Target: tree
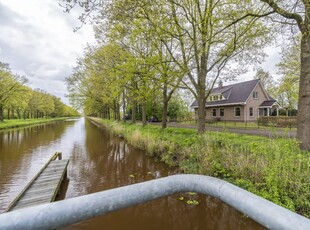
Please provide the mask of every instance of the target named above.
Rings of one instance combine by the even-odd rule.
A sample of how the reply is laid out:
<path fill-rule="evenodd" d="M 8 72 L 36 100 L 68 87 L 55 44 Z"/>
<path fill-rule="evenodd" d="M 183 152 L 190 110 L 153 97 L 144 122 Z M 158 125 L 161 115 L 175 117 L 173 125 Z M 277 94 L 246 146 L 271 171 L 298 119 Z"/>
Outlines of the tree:
<path fill-rule="evenodd" d="M 8 64 L 0 62 L 0 121 L 4 121 L 4 116 L 3 111 L 4 113 L 4 107 L 12 97 L 13 99 L 15 95 L 17 93 L 27 81 L 26 77 L 22 77 L 17 75 L 13 75 L 10 69 Z"/>
<path fill-rule="evenodd" d="M 278 88 L 278 92 L 280 100 L 278 101 L 282 102 L 282 107 L 286 107 L 288 109 L 297 109 L 298 97 L 299 85 L 300 71 L 301 67 L 300 58 L 300 37 L 298 36 L 296 40 L 297 41 L 293 40 L 292 45 L 288 48 L 283 49 L 282 54 L 282 59 L 278 65 L 279 72 L 282 76 L 281 75 L 280 82 Z"/>
<path fill-rule="evenodd" d="M 278 22 L 298 28 L 301 33 L 300 52 L 300 64 L 299 91 L 298 108 L 297 131 L 297 139 L 299 140 L 301 149 L 310 150 L 310 106 L 309 108 L 310 100 L 310 32 L 310 0 L 300 0 L 296 1 L 288 0 L 284 1 L 280 0 L 259 0 L 269 6 L 275 13 L 279 17 L 273 20 Z"/>
<path fill-rule="evenodd" d="M 232 62 L 243 64 L 238 67 L 243 66 L 246 62 L 254 60 L 255 54 L 261 54 L 260 50 L 266 43 L 265 36 L 268 30 L 262 23 L 258 22 L 257 16 L 261 17 L 271 14 L 265 8 L 259 9 L 254 13 L 246 13 L 252 8 L 247 5 L 248 1 L 243 4 L 236 0 L 215 1 L 211 0 L 204 1 L 158 0 L 150 2 L 146 0 L 136 1 L 121 0 L 115 1 L 78 1 L 66 0 L 64 7 L 68 11 L 78 3 L 80 7 L 84 8 L 85 12 L 81 17 L 83 23 L 92 11 L 104 8 L 104 15 L 109 15 L 109 11 L 119 19 L 124 20 L 123 22 L 127 24 L 132 25 L 129 21 L 142 20 L 147 22 L 143 32 L 147 33 L 151 32 L 151 36 L 155 36 L 157 41 L 161 41 L 165 46 L 174 62 L 178 67 L 187 77 L 189 81 L 184 81 L 185 85 L 193 94 L 198 102 L 198 132 L 204 132 L 205 126 L 205 104 L 208 94 L 221 74 L 223 75 L 226 69 L 229 74 L 233 73 L 226 63 Z M 108 23 L 108 27 L 112 24 L 103 16 L 103 22 Z M 109 7 L 104 7 L 105 3 Z M 173 44 L 172 48 L 169 44 Z"/>
<path fill-rule="evenodd" d="M 166 1 L 160 1 L 156 4 L 152 4 L 142 11 L 157 32 L 157 36 L 164 42 L 169 38 L 175 44 L 172 49 L 165 43 L 168 50 L 174 61 L 185 74 L 187 78 L 183 82 L 188 89 L 192 92 L 198 103 L 198 132 L 204 132 L 205 128 L 205 116 L 206 111 L 205 106 L 206 100 L 216 81 L 225 74 L 225 70 L 231 74 L 233 72 L 228 63 L 244 63 L 254 59 L 254 52 L 259 50 L 258 49 L 264 45 L 264 34 L 268 31 L 265 27 L 257 21 L 257 19 L 240 11 L 240 1 L 182 1 L 168 0 Z M 268 14 L 264 10 L 260 10 L 257 14 Z M 243 6 L 246 10 L 246 5 Z"/>
<path fill-rule="evenodd" d="M 258 69 L 254 77 L 254 79 L 260 79 L 261 82 L 263 86 L 266 90 L 269 95 L 275 96 L 274 94 L 275 88 L 275 84 L 276 84 L 274 80 L 272 75 L 267 71 L 265 71 L 261 68 L 259 69 Z"/>

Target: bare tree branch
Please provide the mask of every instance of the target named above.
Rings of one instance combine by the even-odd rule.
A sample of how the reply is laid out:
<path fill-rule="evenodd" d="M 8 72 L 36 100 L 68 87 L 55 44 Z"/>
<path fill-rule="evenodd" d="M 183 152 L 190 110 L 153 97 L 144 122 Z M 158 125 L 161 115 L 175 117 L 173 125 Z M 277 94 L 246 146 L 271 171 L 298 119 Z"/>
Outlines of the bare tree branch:
<path fill-rule="evenodd" d="M 282 8 L 273 0 L 259 0 L 269 5 L 275 12 L 284 17 L 288 19 L 291 19 L 296 21 L 301 32 L 302 31 L 304 30 L 303 19 L 300 15 L 296 13 L 292 13 L 287 11 Z"/>

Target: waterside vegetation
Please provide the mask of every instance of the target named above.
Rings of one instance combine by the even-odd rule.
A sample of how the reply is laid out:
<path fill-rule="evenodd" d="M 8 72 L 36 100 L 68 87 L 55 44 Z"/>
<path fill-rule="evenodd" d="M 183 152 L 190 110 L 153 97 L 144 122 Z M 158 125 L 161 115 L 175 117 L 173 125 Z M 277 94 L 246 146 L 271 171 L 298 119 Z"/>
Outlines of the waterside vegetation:
<path fill-rule="evenodd" d="M 137 148 L 145 150 L 147 154 L 165 163 L 171 167 L 177 167 L 182 173 L 194 173 L 208 175 L 223 179 L 269 200 L 284 207 L 310 218 L 310 192 L 309 188 L 310 180 L 310 153 L 299 149 L 298 142 L 294 139 L 277 138 L 271 139 L 264 137 L 237 134 L 221 132 L 207 132 L 200 136 L 195 130 L 178 128 L 170 128 L 162 129 L 159 127 L 151 125 L 142 126 L 140 125 L 96 118 L 91 118 L 91 120 L 103 126 L 116 135 L 122 136 L 132 145 Z"/>
<path fill-rule="evenodd" d="M 41 124 L 46 123 L 63 120 L 67 119 L 66 117 L 62 117 L 60 118 L 45 118 L 27 119 L 28 120 L 20 119 L 6 120 L 2 122 L 0 122 L 0 131 L 3 130 L 11 129 L 16 128 L 28 126 L 37 125 Z"/>

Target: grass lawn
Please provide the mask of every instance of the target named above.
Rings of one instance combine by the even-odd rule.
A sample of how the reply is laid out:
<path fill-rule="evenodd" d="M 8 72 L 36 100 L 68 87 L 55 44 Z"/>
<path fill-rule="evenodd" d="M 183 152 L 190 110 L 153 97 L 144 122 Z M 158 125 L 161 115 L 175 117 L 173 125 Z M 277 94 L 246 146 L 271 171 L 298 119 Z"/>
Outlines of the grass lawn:
<path fill-rule="evenodd" d="M 50 122 L 59 120 L 63 120 L 67 118 L 39 118 L 37 119 L 17 119 L 5 120 L 2 122 L 0 122 L 0 130 L 16 128 L 21 127 L 27 126 L 40 124 Z"/>
<path fill-rule="evenodd" d="M 223 179 L 291 210 L 310 218 L 310 152 L 301 151 L 298 146 L 298 142 L 294 139 L 279 138 L 271 139 L 265 137 L 231 133 L 219 132 L 207 132 L 202 135 L 198 135 L 196 130 L 181 128 L 168 128 L 162 131 L 161 127 L 150 125 L 144 126 L 108 120 L 103 120 L 96 118 L 92 118 L 112 132 L 118 135 L 122 135 L 130 144 L 137 148 L 145 150 L 147 154 L 156 158 L 165 163 L 171 167 L 177 167 L 181 172 L 208 175 Z"/>
<path fill-rule="evenodd" d="M 235 122 L 217 121 L 219 122 L 214 122 L 210 123 L 206 122 L 206 126 L 217 127 L 233 128 L 246 129 L 253 129 L 272 130 L 281 130 L 285 131 L 290 130 L 295 131 L 298 129 L 294 127 L 275 127 L 271 125 L 268 126 L 260 125 L 259 126 L 257 122 L 246 122 L 248 123 L 242 122 Z M 183 122 L 178 122 L 181 124 L 186 124 L 195 125 L 198 123 L 195 121 L 185 121 Z"/>

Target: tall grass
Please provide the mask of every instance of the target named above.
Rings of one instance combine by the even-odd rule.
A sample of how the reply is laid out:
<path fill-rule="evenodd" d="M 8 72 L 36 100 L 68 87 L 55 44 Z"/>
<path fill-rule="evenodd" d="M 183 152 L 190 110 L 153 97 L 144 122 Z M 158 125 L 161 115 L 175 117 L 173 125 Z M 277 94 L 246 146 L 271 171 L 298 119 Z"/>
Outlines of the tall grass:
<path fill-rule="evenodd" d="M 149 125 L 143 127 L 139 125 L 120 123 L 96 119 L 96 121 L 102 124 L 112 132 L 118 135 L 122 135 L 130 144 L 137 148 L 145 150 L 148 154 L 159 159 L 172 167 L 178 167 L 183 173 L 195 173 L 213 176 L 226 180 L 234 184 L 291 210 L 299 213 L 310 218 L 310 152 L 301 151 L 296 140 L 292 139 L 279 138 L 271 139 L 264 137 L 218 132 L 208 132 L 203 135 L 198 135 L 195 130 L 176 128 L 168 128 L 163 131 L 160 127 Z"/>

